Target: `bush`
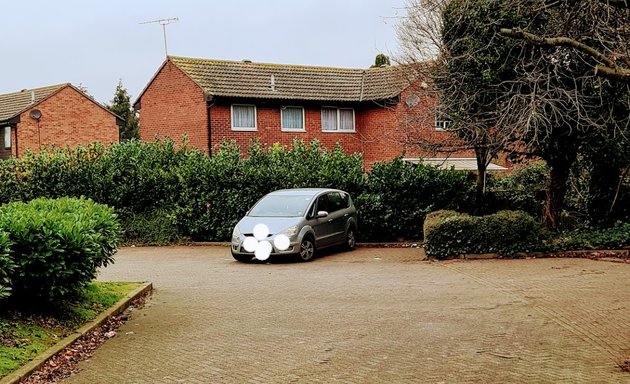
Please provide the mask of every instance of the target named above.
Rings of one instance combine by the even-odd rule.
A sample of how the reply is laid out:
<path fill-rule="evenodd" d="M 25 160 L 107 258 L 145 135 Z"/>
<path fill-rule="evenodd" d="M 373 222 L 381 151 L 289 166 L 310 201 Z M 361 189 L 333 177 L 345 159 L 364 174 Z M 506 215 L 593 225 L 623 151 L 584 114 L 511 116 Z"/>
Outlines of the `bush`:
<path fill-rule="evenodd" d="M 313 141 L 307 146 L 301 141 L 295 140 L 291 149 L 277 144 L 266 149 L 257 141 L 252 142 L 247 159 L 241 158 L 240 151 L 235 142 L 224 142 L 211 159 L 200 153 L 191 153 L 178 170 L 180 177 L 184 181 L 176 207 L 177 224 L 183 235 L 189 236 L 195 240 L 229 240 L 234 226 L 253 204 L 264 195 L 277 189 L 307 187 L 332 187 L 346 190 L 354 197 L 361 190 L 364 178 L 361 155 L 346 155 L 339 146 L 332 150 L 324 149 L 319 141 Z"/>
<path fill-rule="evenodd" d="M 56 200 L 44 199 L 37 199 L 28 203 L 14 202 L 0 207 L 0 229 L 8 232 L 11 243 L 11 257 L 16 267 L 10 277 L 13 290 L 12 294 L 13 298 L 27 302 L 40 301 L 52 301 L 72 298 L 76 294 L 89 282 L 95 278 L 98 268 L 113 262 L 113 256 L 120 241 L 121 230 L 113 209 L 86 199 L 61 198 Z"/>
<path fill-rule="evenodd" d="M 438 258 L 444 258 L 461 254 L 478 253 L 488 253 L 511 254 L 519 252 L 527 252 L 542 249 L 545 238 L 545 234 L 540 224 L 529 215 L 520 211 L 501 211 L 495 214 L 484 216 L 471 216 L 467 214 L 455 214 L 451 212 L 438 211 L 428 215 L 425 227 L 425 248 L 427 255 Z"/>
<path fill-rule="evenodd" d="M 10 242 L 8 234 L 0 229 L 0 300 L 4 299 L 10 295 L 11 291 L 11 283 L 9 278 L 13 271 L 14 267 L 13 262 L 9 256 L 10 248 L 11 243 Z"/>
<path fill-rule="evenodd" d="M 558 251 L 592 249 L 623 249 L 630 246 L 630 223 L 618 224 L 612 228 L 600 229 L 595 229 L 564 233 L 559 235 L 552 243 L 551 249 Z"/>
<path fill-rule="evenodd" d="M 380 240 L 388 240 L 401 238 L 412 239 L 421 239 L 423 235 L 422 224 L 427 213 L 435 210 L 446 209 L 464 210 L 471 206 L 474 190 L 474 183 L 470 181 L 466 172 L 450 170 L 441 170 L 434 167 L 421 164 L 407 164 L 399 158 L 389 162 L 376 164 L 368 175 L 364 192 L 357 197 L 355 201 L 359 214 L 359 233 L 361 239 Z"/>
<path fill-rule="evenodd" d="M 503 210 L 517 210 L 524 211 L 535 217 L 541 217 L 545 201 L 545 192 L 549 178 L 549 169 L 544 162 L 530 164 L 514 170 L 510 173 L 504 175 L 489 183 L 487 200 L 489 206 L 487 211 L 492 212 Z"/>
<path fill-rule="evenodd" d="M 251 142 L 247 158 L 243 158 L 239 147 L 233 142 L 225 142 L 209 157 L 200 151 L 184 147 L 176 148 L 172 141 L 143 142 L 132 140 L 105 148 L 100 143 L 72 149 L 52 149 L 35 154 L 29 153 L 21 158 L 0 161 L 0 202 L 25 201 L 41 197 L 53 198 L 61 196 L 85 197 L 114 208 L 123 221 L 127 241 L 141 243 L 161 243 L 182 237 L 200 241 L 229 241 L 234 225 L 259 198 L 271 191 L 284 188 L 325 187 L 343 189 L 351 194 L 359 211 L 359 237 L 373 241 L 422 238 L 422 223 L 426 213 L 438 209 L 464 210 L 470 205 L 474 186 L 465 172 L 439 169 L 427 166 L 406 164 L 400 159 L 375 165 L 370 173 L 364 173 L 361 154 L 345 154 L 339 145 L 330 150 L 315 140 L 307 144 L 297 139 L 292 146 L 275 144 L 266 147 L 258 141 Z M 146 228 L 159 229 L 159 235 Z M 169 228 L 169 220 L 175 227 Z"/>
<path fill-rule="evenodd" d="M 128 244 L 147 245 L 166 245 L 180 242 L 182 239 L 175 224 L 175 218 L 173 213 L 159 209 L 151 211 L 137 214 L 131 212 L 122 219 L 122 225 L 124 232 L 124 243 Z"/>

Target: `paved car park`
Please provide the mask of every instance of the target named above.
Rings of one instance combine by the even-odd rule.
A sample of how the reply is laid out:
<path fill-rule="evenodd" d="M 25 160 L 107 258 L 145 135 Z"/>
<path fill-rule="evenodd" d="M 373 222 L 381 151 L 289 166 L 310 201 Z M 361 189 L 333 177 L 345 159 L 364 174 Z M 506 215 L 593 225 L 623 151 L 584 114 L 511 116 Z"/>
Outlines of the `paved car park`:
<path fill-rule="evenodd" d="M 498 383 L 630 383 L 630 375 L 617 366 L 630 357 L 630 265 L 581 259 L 489 260 L 433 262 L 423 260 L 419 248 L 359 248 L 353 252 L 326 255 L 310 263 L 282 262 L 242 264 L 231 259 L 229 247 L 122 248 L 115 264 L 102 271 L 101 280 L 152 281 L 156 291 L 145 307 L 136 311 L 115 337 L 104 344 L 91 360 L 79 364 L 81 372 L 63 383 Z"/>

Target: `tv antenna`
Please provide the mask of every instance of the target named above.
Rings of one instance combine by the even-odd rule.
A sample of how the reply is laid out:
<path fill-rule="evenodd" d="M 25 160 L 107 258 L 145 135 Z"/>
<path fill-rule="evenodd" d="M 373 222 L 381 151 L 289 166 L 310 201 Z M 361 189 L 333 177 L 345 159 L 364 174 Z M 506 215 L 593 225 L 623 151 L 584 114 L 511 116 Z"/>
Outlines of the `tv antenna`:
<path fill-rule="evenodd" d="M 165 19 L 161 19 L 149 21 L 141 22 L 138 24 L 144 24 L 157 23 L 161 25 L 163 29 L 164 43 L 165 53 L 168 57 L 167 44 L 166 25 L 179 21 L 178 17 L 174 17 L 176 18 Z"/>

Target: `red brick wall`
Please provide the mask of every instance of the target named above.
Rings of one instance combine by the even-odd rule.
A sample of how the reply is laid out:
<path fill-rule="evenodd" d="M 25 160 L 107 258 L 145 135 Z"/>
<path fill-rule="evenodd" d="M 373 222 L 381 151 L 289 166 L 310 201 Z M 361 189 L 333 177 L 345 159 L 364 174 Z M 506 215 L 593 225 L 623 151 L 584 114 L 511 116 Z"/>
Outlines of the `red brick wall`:
<path fill-rule="evenodd" d="M 182 135 L 186 135 L 189 141 L 189 145 L 208 153 L 208 133 L 206 104 L 202 90 L 187 76 L 181 70 L 168 61 L 147 88 L 141 98 L 140 115 L 140 136 L 142 140 L 151 141 L 157 138 L 171 137 L 176 143 L 181 143 Z"/>
<path fill-rule="evenodd" d="M 360 136 L 354 133 L 340 133 L 322 132 L 321 125 L 321 108 L 305 107 L 304 111 L 305 119 L 305 132 L 281 132 L 281 112 L 279 107 L 257 107 L 257 131 L 252 132 L 246 131 L 233 131 L 231 127 L 231 105 L 214 105 L 211 109 L 211 134 L 213 149 L 225 140 L 235 140 L 244 153 L 252 139 L 259 138 L 263 144 L 271 145 L 277 143 L 290 146 L 295 138 L 301 139 L 307 144 L 314 139 L 318 139 L 326 148 L 333 148 L 339 141 L 347 153 L 362 152 L 362 144 L 360 140 Z M 358 124 L 355 123 L 355 129 L 359 130 Z M 299 104 L 291 103 L 291 105 L 299 106 Z M 355 116 L 356 122 L 359 116 Z"/>
<path fill-rule="evenodd" d="M 451 133 L 435 131 L 434 100 L 427 91 L 420 88 L 414 89 L 410 87 L 400 97 L 400 102 L 385 106 L 375 103 L 365 103 L 355 108 L 355 133 L 337 133 L 323 132 L 321 128 L 321 109 L 318 105 L 305 106 L 305 132 L 281 132 L 281 102 L 241 102 L 245 104 L 257 104 L 257 131 L 232 131 L 231 126 L 231 109 L 228 101 L 219 99 L 209 108 L 211 149 L 215 150 L 220 143 L 226 140 L 235 140 L 244 153 L 252 139 L 260 139 L 263 144 L 271 145 L 277 143 L 290 146 L 296 137 L 307 143 L 314 139 L 321 141 L 325 147 L 332 148 L 338 141 L 348 153 L 363 152 L 365 166 L 370 169 L 374 162 L 391 159 L 404 153 L 408 157 L 443 157 L 447 154 L 428 150 L 426 145 L 417 145 L 418 141 L 442 143 L 455 138 Z M 140 114 L 140 135 L 143 140 L 151 140 L 155 137 L 170 137 L 178 143 L 183 133 L 187 134 L 190 145 L 208 153 L 208 111 L 202 90 L 188 77 L 172 63 L 168 62 L 156 76 L 142 96 Z M 404 101 L 413 92 L 421 97 L 417 105 L 410 107 Z M 457 155 L 473 157 L 472 153 L 462 152 Z M 293 106 L 301 106 L 300 102 L 286 102 Z"/>
<path fill-rule="evenodd" d="M 37 121 L 30 117 L 30 109 L 20 115 L 20 122 L 17 126 L 17 144 L 14 137 L 13 146 L 13 155 L 16 155 L 16 143 L 19 157 L 28 149 L 38 153 L 39 148 L 53 146 L 60 147 L 84 145 L 97 141 L 106 145 L 117 142 L 119 135 L 115 116 L 102 108 L 73 88 L 68 86 L 62 89 L 31 109 L 41 110 L 41 118 Z"/>

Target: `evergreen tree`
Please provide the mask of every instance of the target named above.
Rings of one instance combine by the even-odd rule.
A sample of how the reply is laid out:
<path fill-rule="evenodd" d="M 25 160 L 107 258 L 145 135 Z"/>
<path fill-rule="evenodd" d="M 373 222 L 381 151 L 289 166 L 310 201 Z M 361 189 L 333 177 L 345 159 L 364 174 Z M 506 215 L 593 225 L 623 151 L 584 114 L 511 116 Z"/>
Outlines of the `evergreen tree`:
<path fill-rule="evenodd" d="M 117 115 L 124 121 L 123 125 L 119 127 L 120 139 L 122 141 L 139 138 L 139 134 L 138 130 L 139 126 L 139 120 L 131 106 L 130 99 L 127 89 L 123 85 L 121 79 L 116 88 L 115 95 L 111 102 L 107 107 L 110 111 Z"/>
<path fill-rule="evenodd" d="M 388 56 L 384 54 L 378 54 L 375 58 L 375 64 L 370 67 L 372 68 L 385 66 L 389 66 L 391 65 L 390 60 Z"/>

